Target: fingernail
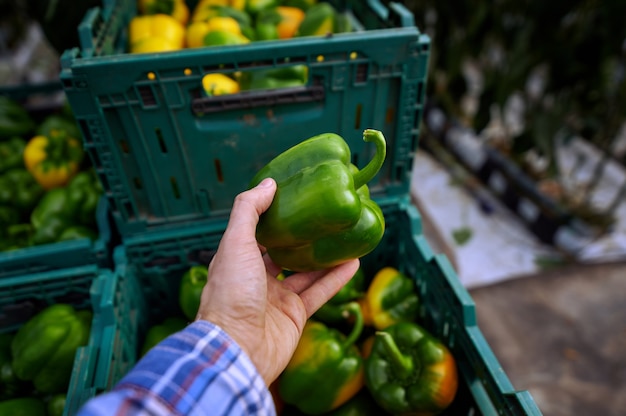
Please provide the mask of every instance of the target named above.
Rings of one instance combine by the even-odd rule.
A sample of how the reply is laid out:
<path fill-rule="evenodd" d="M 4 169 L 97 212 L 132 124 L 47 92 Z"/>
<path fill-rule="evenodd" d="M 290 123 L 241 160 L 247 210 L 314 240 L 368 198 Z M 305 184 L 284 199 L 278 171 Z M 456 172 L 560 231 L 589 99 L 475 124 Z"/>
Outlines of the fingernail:
<path fill-rule="evenodd" d="M 266 178 L 260 182 L 257 186 L 258 187 L 263 188 L 267 188 L 272 186 L 273 179 L 269 178 Z"/>

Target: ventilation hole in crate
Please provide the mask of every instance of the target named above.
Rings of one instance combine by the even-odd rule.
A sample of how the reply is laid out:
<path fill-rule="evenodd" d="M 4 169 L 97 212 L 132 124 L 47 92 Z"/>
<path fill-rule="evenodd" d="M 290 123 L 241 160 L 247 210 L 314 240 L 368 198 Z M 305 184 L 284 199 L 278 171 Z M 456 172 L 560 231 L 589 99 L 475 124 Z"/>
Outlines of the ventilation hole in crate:
<path fill-rule="evenodd" d="M 422 94 L 424 82 L 420 82 L 418 83 L 417 98 L 417 102 L 418 104 L 422 104 L 423 96 Z"/>
<path fill-rule="evenodd" d="M 125 202 L 123 205 L 124 210 L 126 214 L 128 220 L 130 220 L 134 218 L 133 211 L 134 213 L 132 205 L 130 202 Z"/>
<path fill-rule="evenodd" d="M 404 172 L 404 168 L 401 164 L 400 166 L 396 166 L 395 170 L 396 172 L 395 178 L 402 178 L 402 176 Z"/>
<path fill-rule="evenodd" d="M 143 189 L 142 183 L 139 177 L 134 177 L 133 182 L 136 189 L 139 190 Z"/>
<path fill-rule="evenodd" d="M 361 126 L 362 106 L 361 104 L 358 104 L 356 108 L 355 115 L 355 129 L 360 130 Z"/>
<path fill-rule="evenodd" d="M 92 164 L 96 170 L 97 170 L 103 167 L 102 166 L 100 158 L 97 152 L 90 152 L 89 154 Z"/>
<path fill-rule="evenodd" d="M 160 150 L 161 148 L 162 153 L 167 153 L 167 147 L 166 147 L 164 138 L 162 132 L 160 128 L 155 128 L 155 133 L 157 138 L 159 142 Z"/>
<path fill-rule="evenodd" d="M 222 183 L 224 180 L 223 173 L 220 160 L 218 159 L 214 159 L 214 164 L 217 178 L 218 182 Z"/>
<path fill-rule="evenodd" d="M 88 128 L 88 126 L 85 120 L 83 119 L 77 119 L 80 127 L 80 129 L 84 137 L 86 143 L 93 143 L 93 139 L 91 133 Z"/>
<path fill-rule="evenodd" d="M 170 181 L 172 188 L 173 193 L 175 198 L 178 199 L 181 197 L 178 185 L 176 180 L 174 176 L 170 177 Z"/>
<path fill-rule="evenodd" d="M 149 86 L 140 86 L 138 88 L 140 96 L 143 106 L 147 107 L 156 106 L 156 99 L 153 92 L 152 88 Z"/>
<path fill-rule="evenodd" d="M 123 153 L 127 154 L 130 153 L 128 143 L 127 141 L 122 139 L 122 140 L 119 141 L 120 147 Z"/>
<path fill-rule="evenodd" d="M 363 83 L 367 81 L 367 79 L 368 65 L 365 63 L 361 63 L 363 64 L 358 64 L 356 68 L 355 78 L 355 82 L 358 83 Z"/>
<path fill-rule="evenodd" d="M 103 189 L 110 189 L 106 175 L 102 174 L 99 174 L 98 176 L 99 178 Z"/>
<path fill-rule="evenodd" d="M 394 122 L 395 118 L 395 108 L 392 107 L 388 107 L 385 116 L 385 122 L 386 124 L 390 124 Z"/>

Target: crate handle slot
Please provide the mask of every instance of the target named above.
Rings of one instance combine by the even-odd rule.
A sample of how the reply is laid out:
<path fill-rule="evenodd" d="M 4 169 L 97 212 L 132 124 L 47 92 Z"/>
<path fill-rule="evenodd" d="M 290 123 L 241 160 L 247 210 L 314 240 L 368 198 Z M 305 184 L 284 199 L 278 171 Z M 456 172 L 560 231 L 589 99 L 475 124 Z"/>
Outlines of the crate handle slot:
<path fill-rule="evenodd" d="M 292 87 L 270 90 L 243 92 L 235 94 L 196 98 L 191 101 L 191 109 L 193 114 L 200 117 L 204 115 L 214 113 L 226 111 L 246 109 L 276 105 L 286 105 L 298 103 L 321 101 L 325 100 L 325 88 L 321 85 L 313 85 L 304 87 Z"/>

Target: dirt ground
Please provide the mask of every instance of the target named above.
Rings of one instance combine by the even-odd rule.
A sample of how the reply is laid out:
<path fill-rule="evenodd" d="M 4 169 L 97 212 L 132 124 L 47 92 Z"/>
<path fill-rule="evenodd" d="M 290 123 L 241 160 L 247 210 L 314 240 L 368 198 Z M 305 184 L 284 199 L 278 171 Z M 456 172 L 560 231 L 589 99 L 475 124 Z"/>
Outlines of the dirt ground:
<path fill-rule="evenodd" d="M 528 390 L 545 416 L 595 415 L 614 416 L 626 414 L 626 262 L 585 266 L 569 266 L 476 289 L 469 291 L 476 304 L 479 326 L 516 390 Z"/>

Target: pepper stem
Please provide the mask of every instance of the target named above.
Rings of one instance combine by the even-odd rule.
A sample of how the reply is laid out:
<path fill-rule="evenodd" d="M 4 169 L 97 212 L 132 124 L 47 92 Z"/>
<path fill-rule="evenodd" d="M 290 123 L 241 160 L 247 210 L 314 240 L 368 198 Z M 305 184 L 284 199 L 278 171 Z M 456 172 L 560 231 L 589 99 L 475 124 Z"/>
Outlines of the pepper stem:
<path fill-rule="evenodd" d="M 378 173 L 384 162 L 386 155 L 386 142 L 382 132 L 372 129 L 366 129 L 363 134 L 364 141 L 369 142 L 374 142 L 376 146 L 376 153 L 371 161 L 362 169 L 353 175 L 355 189 L 358 189 L 372 179 Z"/>
<path fill-rule="evenodd" d="M 346 350 L 352 346 L 356 342 L 360 336 L 362 332 L 364 324 L 363 323 L 363 317 L 360 305 L 356 302 L 349 302 L 344 308 L 342 312 L 346 316 L 353 315 L 355 318 L 355 322 L 352 330 L 345 340 L 342 345 L 342 350 Z"/>
<path fill-rule="evenodd" d="M 409 356 L 405 355 L 400 351 L 391 334 L 383 331 L 377 331 L 376 335 L 382 342 L 390 362 L 396 375 L 403 379 L 407 378 L 413 373 L 414 367 L 413 359 Z"/>

